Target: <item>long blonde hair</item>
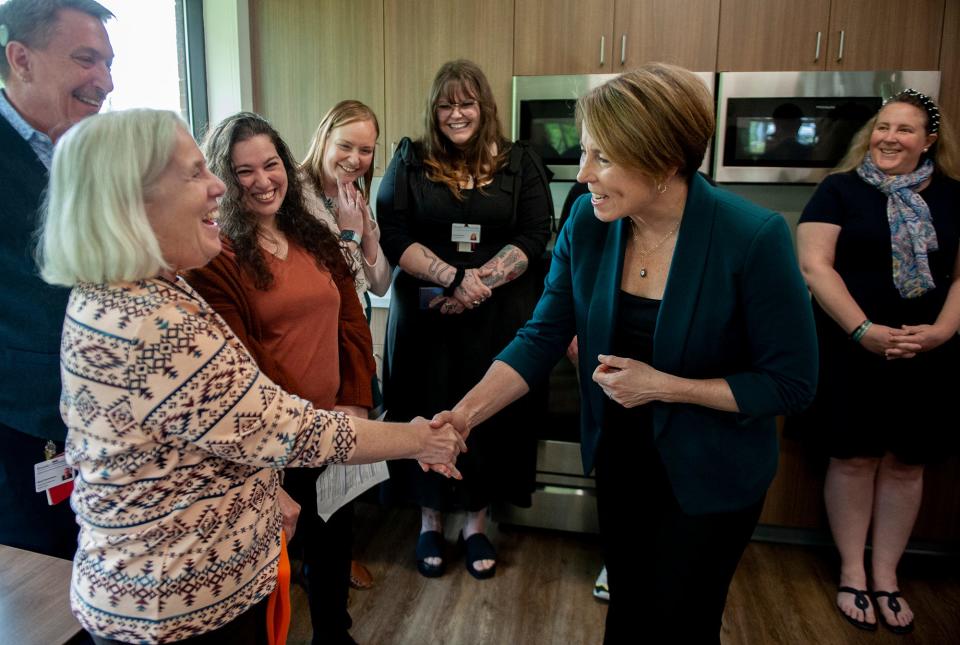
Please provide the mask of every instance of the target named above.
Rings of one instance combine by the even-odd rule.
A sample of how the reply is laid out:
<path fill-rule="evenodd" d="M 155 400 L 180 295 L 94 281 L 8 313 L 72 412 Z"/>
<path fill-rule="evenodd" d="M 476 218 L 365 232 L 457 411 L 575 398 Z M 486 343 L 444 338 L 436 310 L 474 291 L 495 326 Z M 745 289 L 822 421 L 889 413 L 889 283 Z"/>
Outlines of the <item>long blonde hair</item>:
<path fill-rule="evenodd" d="M 333 106 L 322 118 L 312 138 L 306 155 L 299 167 L 314 183 L 319 193 L 323 193 L 323 183 L 325 178 L 323 170 L 323 158 L 330 132 L 341 126 L 360 121 L 370 121 L 374 126 L 378 139 L 380 134 L 379 122 L 373 110 L 363 103 L 355 100 L 344 100 Z M 370 188 L 374 172 L 375 152 L 368 169 L 356 183 L 365 200 L 369 203 Z"/>
<path fill-rule="evenodd" d="M 939 126 L 936 132 L 937 138 L 927 151 L 921 156 L 921 160 L 928 158 L 932 160 L 936 171 L 951 178 L 960 180 L 960 156 L 958 156 L 957 142 L 950 119 L 939 110 Z M 848 172 L 859 167 L 868 151 L 871 137 L 879 116 L 879 110 L 854 136 L 846 154 L 831 174 Z M 923 115 L 925 129 L 929 127 L 929 114 L 922 101 L 913 94 L 902 92 L 885 103 L 883 107 L 895 102 L 902 102 L 918 108 Z"/>

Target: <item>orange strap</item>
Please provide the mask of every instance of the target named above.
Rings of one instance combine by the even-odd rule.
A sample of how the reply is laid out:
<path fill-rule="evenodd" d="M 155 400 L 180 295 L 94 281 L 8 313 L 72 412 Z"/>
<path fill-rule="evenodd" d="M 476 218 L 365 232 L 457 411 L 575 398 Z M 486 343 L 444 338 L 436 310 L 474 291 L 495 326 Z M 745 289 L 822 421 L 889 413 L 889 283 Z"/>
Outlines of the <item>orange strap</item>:
<path fill-rule="evenodd" d="M 287 551 L 285 534 L 281 530 L 281 551 L 278 564 L 277 583 L 268 600 L 267 611 L 267 633 L 269 645 L 285 645 L 288 633 L 291 613 L 290 594 L 290 587 L 291 569 Z"/>

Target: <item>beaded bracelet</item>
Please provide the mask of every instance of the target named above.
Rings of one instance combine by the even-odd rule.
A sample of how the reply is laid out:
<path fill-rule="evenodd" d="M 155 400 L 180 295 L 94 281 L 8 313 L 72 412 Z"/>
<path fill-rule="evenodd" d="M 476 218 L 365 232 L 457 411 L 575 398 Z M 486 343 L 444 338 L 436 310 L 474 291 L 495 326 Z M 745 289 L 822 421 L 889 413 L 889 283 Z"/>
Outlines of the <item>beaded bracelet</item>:
<path fill-rule="evenodd" d="M 865 319 L 850 335 L 850 337 L 855 343 L 860 343 L 862 339 L 866 334 L 869 329 L 873 323 L 869 319 Z"/>

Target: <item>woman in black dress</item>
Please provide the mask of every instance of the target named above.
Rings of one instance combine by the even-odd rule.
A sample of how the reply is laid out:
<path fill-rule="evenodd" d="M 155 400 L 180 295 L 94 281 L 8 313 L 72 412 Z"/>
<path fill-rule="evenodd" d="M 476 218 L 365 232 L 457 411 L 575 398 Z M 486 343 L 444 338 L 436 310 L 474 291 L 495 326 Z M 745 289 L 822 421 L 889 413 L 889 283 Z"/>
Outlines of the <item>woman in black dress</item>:
<path fill-rule="evenodd" d="M 529 317 L 542 289 L 537 267 L 551 233 L 552 208 L 545 171 L 533 152 L 504 138 L 490 86 L 482 71 L 472 62 L 460 60 L 444 64 L 435 77 L 428 100 L 424 136 L 418 141 L 402 140 L 380 186 L 377 202 L 382 247 L 391 264 L 398 265 L 388 322 L 384 368 L 384 399 L 389 418 L 406 419 L 449 408 L 482 376 L 491 361 Z M 528 507 L 534 483 L 535 439 L 529 429 L 543 397 L 535 392 L 488 422 L 489 430 L 470 440 L 469 452 L 457 462 L 464 479 L 452 486 L 438 474 L 392 463 L 392 494 L 414 500 L 422 507 L 422 526 L 417 548 L 418 571 L 429 578 L 443 574 L 442 513 L 459 507 L 468 512 L 462 534 L 467 550 L 466 568 L 476 578 L 488 578 L 495 572 L 495 551 L 484 533 L 487 506 L 493 501 L 503 500 Z"/>
<path fill-rule="evenodd" d="M 960 186 L 958 168 L 952 155 L 956 145 L 931 98 L 909 89 L 889 100 L 857 136 L 838 171 L 824 180 L 803 212 L 797 234 L 802 271 L 813 294 L 820 347 L 820 385 L 815 403 L 802 421 L 805 433 L 831 457 L 825 484 L 825 498 L 830 525 L 842 559 L 837 604 L 844 617 L 859 628 L 876 630 L 877 616 L 868 596 L 864 554 L 867 535 L 872 522 L 872 594 L 882 622 L 894 632 L 907 633 L 913 629 L 913 612 L 898 590 L 896 570 L 921 504 L 923 466 L 945 452 L 952 431 L 937 420 L 950 417 L 958 354 L 957 328 L 960 323 Z"/>

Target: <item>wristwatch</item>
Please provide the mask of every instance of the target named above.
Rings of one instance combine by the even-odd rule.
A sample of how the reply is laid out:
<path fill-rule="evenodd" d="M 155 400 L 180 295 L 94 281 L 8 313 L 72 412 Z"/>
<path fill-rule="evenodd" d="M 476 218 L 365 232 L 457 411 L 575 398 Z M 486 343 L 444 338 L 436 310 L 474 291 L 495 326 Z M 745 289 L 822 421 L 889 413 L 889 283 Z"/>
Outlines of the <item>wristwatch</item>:
<path fill-rule="evenodd" d="M 361 235 L 356 231 L 349 229 L 345 229 L 340 232 L 340 240 L 348 242 L 353 242 L 359 246 L 361 242 Z"/>

